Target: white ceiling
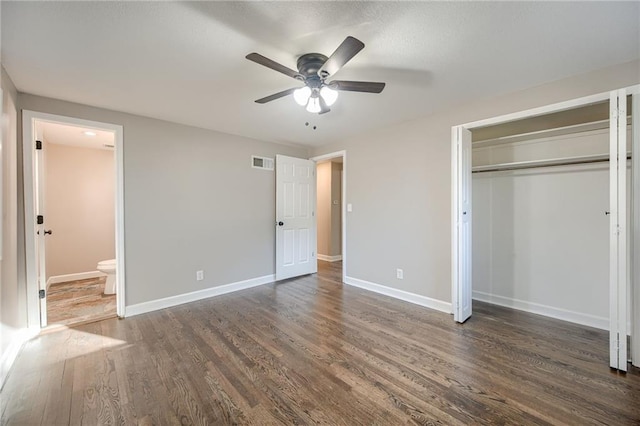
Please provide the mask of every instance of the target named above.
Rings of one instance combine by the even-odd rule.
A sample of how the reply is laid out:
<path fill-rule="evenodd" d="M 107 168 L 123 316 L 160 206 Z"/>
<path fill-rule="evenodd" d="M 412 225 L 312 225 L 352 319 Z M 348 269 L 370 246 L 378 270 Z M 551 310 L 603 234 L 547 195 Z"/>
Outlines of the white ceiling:
<path fill-rule="evenodd" d="M 38 120 L 36 123 L 36 133 L 48 143 L 85 148 L 111 150 L 115 142 L 115 137 L 113 132 L 90 128 L 80 127 L 69 125 Z M 87 131 L 95 133 L 95 136 L 85 135 Z"/>
<path fill-rule="evenodd" d="M 358 133 L 423 116 L 443 108 L 474 99 L 489 97 L 640 58 L 640 2 L 195 2 L 2 2 L 2 63 L 20 91 L 266 140 L 318 146 Z M 335 76 L 339 79 L 381 81 L 388 83 L 381 95 L 342 92 L 331 112 L 322 116 L 308 113 L 289 96 L 260 106 L 254 100 L 298 85 L 295 80 L 243 58 L 254 51 L 294 69 L 298 55 L 315 51 L 329 56 L 348 34 L 365 42 L 365 48 Z"/>

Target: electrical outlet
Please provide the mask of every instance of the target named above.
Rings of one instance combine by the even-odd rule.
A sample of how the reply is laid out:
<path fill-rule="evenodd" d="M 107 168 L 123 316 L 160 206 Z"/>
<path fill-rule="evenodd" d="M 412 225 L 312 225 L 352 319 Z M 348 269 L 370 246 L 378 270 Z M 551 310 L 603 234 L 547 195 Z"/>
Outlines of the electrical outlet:
<path fill-rule="evenodd" d="M 204 272 L 203 270 L 199 270 L 197 271 L 196 272 L 196 280 L 199 281 L 204 280 Z"/>
<path fill-rule="evenodd" d="M 396 275 L 397 279 L 403 279 L 403 269 L 397 269 L 396 271 Z"/>

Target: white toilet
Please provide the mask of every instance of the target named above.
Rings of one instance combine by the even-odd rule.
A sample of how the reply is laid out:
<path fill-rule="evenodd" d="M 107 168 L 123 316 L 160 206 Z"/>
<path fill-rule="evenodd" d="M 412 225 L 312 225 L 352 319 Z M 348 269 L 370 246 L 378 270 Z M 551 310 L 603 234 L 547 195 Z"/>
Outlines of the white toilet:
<path fill-rule="evenodd" d="M 97 264 L 97 270 L 107 275 L 105 286 L 104 294 L 107 295 L 115 294 L 116 274 L 116 259 L 111 259 L 102 261 Z"/>

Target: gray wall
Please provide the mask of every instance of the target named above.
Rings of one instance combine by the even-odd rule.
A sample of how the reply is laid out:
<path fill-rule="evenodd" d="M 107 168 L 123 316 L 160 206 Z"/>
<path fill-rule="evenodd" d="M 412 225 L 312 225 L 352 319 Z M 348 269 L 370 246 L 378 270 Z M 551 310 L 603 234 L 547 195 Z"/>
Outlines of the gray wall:
<path fill-rule="evenodd" d="M 20 108 L 24 109 L 122 125 L 124 129 L 125 254 L 126 264 L 126 306 L 268 275 L 275 273 L 275 178 L 273 172 L 250 168 L 250 155 L 273 157 L 277 154 L 309 158 L 307 149 L 270 143 L 123 113 L 20 93 Z M 205 270 L 205 281 L 196 281 L 196 270 Z"/>
<path fill-rule="evenodd" d="M 2 67 L 1 72 L 1 86 L 3 91 L 2 108 L 4 123 L 2 130 L 1 168 L 2 172 L 2 259 L 0 263 L 0 358 L 3 362 L 0 366 L 0 383 L 5 376 L 8 365 L 4 362 L 9 349 L 14 349 L 20 333 L 27 325 L 26 318 L 26 293 L 24 287 L 24 281 L 20 281 L 18 274 L 18 223 L 19 219 L 18 204 L 18 155 L 17 128 L 18 124 L 16 107 L 18 95 L 15 86 Z"/>
<path fill-rule="evenodd" d="M 522 91 L 458 106 L 427 117 L 364 134 L 313 150 L 314 156 L 345 149 L 347 153 L 347 203 L 352 203 L 353 211 L 347 214 L 347 272 L 349 276 L 447 302 L 451 300 L 451 126 L 457 125 L 636 84 L 640 81 L 640 61 L 634 61 L 594 72 L 565 79 Z M 395 275 L 396 268 L 404 268 L 404 280 L 398 280 Z"/>

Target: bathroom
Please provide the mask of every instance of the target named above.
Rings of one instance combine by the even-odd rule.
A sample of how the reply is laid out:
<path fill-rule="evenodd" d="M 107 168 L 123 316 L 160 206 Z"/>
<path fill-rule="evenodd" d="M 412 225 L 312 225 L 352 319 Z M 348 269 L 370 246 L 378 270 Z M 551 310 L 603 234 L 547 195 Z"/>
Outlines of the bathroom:
<path fill-rule="evenodd" d="M 114 136 L 112 132 L 47 121 L 36 121 L 36 132 L 42 141 L 38 168 L 41 172 L 39 198 L 43 201 L 39 213 L 44 212 L 44 249 L 40 255 L 40 271 L 46 279 L 46 308 L 48 325 L 52 326 L 80 324 L 116 316 L 115 253 L 116 238 L 115 223 L 115 175 Z"/>

